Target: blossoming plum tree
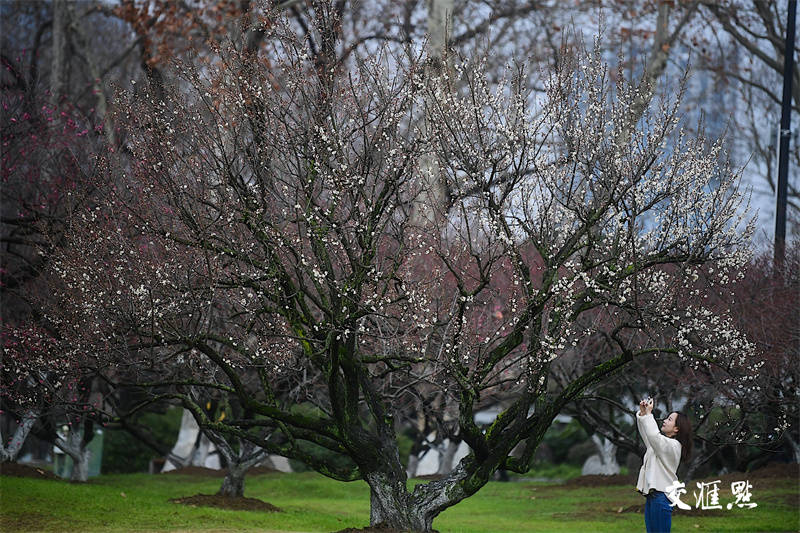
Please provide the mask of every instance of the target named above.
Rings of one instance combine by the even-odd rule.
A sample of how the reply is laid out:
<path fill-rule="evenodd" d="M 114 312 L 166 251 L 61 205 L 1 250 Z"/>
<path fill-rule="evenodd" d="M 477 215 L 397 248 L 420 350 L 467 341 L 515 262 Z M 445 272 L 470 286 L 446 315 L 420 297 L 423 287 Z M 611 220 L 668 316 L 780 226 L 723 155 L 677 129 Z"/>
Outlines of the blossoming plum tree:
<path fill-rule="evenodd" d="M 417 59 L 382 53 L 347 64 L 322 62 L 309 69 L 305 44 L 275 23 L 267 40 L 277 43 L 270 61 L 225 49 L 214 72 L 175 65 L 180 81 L 152 99 L 145 88 L 116 113 L 129 130 L 131 164 L 109 158 L 107 171 L 116 177 L 103 205 L 76 213 L 66 249 L 52 264 L 60 304 L 47 315 L 78 351 L 89 350 L 105 360 L 105 369 L 127 368 L 153 390 L 153 399 L 178 398 L 192 408 L 191 390 L 225 391 L 252 417 L 217 420 L 195 411 L 203 429 L 249 441 L 271 452 L 301 460 L 324 474 L 340 480 L 365 479 L 371 490 L 371 523 L 427 532 L 438 513 L 477 492 L 498 468 L 524 472 L 543 435 L 561 409 L 587 387 L 649 354 L 674 353 L 694 365 L 745 364 L 751 348 L 723 314 L 704 309 L 702 292 L 694 295 L 692 305 L 675 305 L 702 264 L 715 266 L 711 292 L 725 285 L 746 259 L 747 230 L 735 171 L 718 165 L 717 153 L 681 132 L 676 102 L 663 102 L 631 125 L 629 107 L 638 100 L 636 85 L 618 84 L 612 95 L 607 69 L 596 53 L 579 54 L 552 73 L 545 98 L 527 94 L 524 69 L 512 70 L 495 85 L 479 67 L 431 75 Z M 397 447 L 398 412 L 413 388 L 423 384 L 443 392 L 457 407 L 458 432 L 472 450 L 447 476 L 409 489 Z M 557 391 L 548 387 L 549 365 L 586 335 L 600 335 L 609 353 Z M 417 225 L 411 215 L 423 193 L 431 161 L 451 193 L 450 202 L 425 205 L 430 215 Z M 487 430 L 474 423 L 475 407 L 498 390 L 513 399 Z"/>
<path fill-rule="evenodd" d="M 4 414 L 17 420 L 17 428 L 12 437 L 3 443 L 2 453 L 5 460 L 14 460 L 30 430 L 64 449 L 81 468 L 75 468 L 73 479 L 84 480 L 89 470 L 85 444 L 94 433 L 84 431 L 90 409 L 88 398 L 91 379 L 87 380 L 75 361 L 63 356 L 59 350 L 58 333 L 42 321 L 42 306 L 38 303 L 49 298 L 47 266 L 53 250 L 62 244 L 61 240 L 70 211 L 78 203 L 90 201 L 95 184 L 91 178 L 102 127 L 92 127 L 92 117 L 88 117 L 65 99 L 54 105 L 38 96 L 23 72 L 17 69 L 4 57 L 4 69 L 11 73 L 13 84 L 4 85 L 0 101 L 2 152 L 2 180 L 0 224 L 0 246 L 2 250 L 0 268 L 0 341 L 4 352 L 1 365 L 0 405 Z M 68 419 L 73 430 L 67 439 L 59 438 L 55 429 Z"/>

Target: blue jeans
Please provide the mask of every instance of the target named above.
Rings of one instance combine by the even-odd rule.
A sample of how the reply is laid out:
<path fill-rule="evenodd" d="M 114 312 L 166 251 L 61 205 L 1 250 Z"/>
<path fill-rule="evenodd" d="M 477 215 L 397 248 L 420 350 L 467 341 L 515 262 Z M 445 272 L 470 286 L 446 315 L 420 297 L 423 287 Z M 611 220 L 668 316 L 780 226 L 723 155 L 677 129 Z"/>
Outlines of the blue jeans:
<path fill-rule="evenodd" d="M 646 496 L 645 513 L 645 523 L 647 533 L 670 533 L 672 513 L 673 509 L 667 497 L 663 492 L 654 491 Z"/>

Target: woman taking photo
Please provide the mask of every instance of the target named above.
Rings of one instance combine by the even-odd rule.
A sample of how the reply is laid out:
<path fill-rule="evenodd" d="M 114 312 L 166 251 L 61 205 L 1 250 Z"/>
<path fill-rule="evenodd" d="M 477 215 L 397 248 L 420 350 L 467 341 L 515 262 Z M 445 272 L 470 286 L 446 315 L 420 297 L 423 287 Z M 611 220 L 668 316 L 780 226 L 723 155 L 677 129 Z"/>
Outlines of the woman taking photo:
<path fill-rule="evenodd" d="M 676 473 L 680 462 L 686 462 L 691 455 L 692 443 L 692 428 L 687 416 L 679 412 L 673 412 L 663 421 L 660 432 L 652 415 L 653 399 L 641 400 L 636 416 L 638 430 L 645 444 L 646 449 L 636 488 L 647 498 L 645 506 L 645 522 L 647 533 L 669 533 L 671 529 L 672 507 L 676 502 L 672 502 L 666 495 L 669 486 L 678 481 Z"/>

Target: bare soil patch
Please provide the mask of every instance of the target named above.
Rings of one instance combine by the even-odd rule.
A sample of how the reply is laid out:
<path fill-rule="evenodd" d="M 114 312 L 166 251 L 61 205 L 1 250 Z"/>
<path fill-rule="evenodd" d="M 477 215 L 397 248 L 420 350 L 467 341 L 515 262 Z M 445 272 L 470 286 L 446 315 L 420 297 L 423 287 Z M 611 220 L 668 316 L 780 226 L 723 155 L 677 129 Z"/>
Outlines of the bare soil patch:
<path fill-rule="evenodd" d="M 768 486 L 774 484 L 774 482 L 781 482 L 790 479 L 796 482 L 800 479 L 800 463 L 781 463 L 773 462 L 759 469 L 745 473 L 733 473 L 722 476 L 722 481 L 727 482 L 737 481 L 746 479 L 752 481 L 757 480 L 760 486 Z"/>
<path fill-rule="evenodd" d="M 781 463 L 773 462 L 759 469 L 748 472 L 733 472 L 719 476 L 708 476 L 698 480 L 687 482 L 687 487 L 692 486 L 693 488 L 696 481 L 701 481 L 708 482 L 716 480 L 720 480 L 720 488 L 725 487 L 730 490 L 730 483 L 737 481 L 749 481 L 753 484 L 754 488 L 773 488 L 777 486 L 784 485 L 790 482 L 797 483 L 800 478 L 800 464 L 796 463 Z"/>
<path fill-rule="evenodd" d="M 752 478 L 763 479 L 784 478 L 788 477 L 797 479 L 800 475 L 800 463 L 784 463 L 772 462 L 761 468 L 746 474 Z"/>
<path fill-rule="evenodd" d="M 262 466 L 253 467 L 248 470 L 246 476 L 257 475 L 264 475 L 269 474 L 282 473 L 278 470 L 274 469 L 270 467 Z"/>
<path fill-rule="evenodd" d="M 49 471 L 39 468 L 12 462 L 8 462 L 0 464 L 0 475 L 5 476 L 57 480 L 62 480 L 57 476 Z"/>
<path fill-rule="evenodd" d="M 258 499 L 245 497 L 230 497 L 217 495 L 196 494 L 196 495 L 187 497 L 170 499 L 169 502 L 192 506 L 213 507 L 231 510 L 258 511 L 265 512 L 282 512 L 280 508 Z"/>

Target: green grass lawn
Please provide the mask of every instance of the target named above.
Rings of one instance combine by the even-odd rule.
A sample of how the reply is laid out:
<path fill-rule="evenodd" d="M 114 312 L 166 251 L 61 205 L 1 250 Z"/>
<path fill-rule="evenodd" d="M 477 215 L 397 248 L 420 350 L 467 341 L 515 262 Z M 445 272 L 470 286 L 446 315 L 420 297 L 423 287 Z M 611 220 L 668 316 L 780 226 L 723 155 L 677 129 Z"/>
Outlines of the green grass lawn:
<path fill-rule="evenodd" d="M 212 494 L 219 488 L 220 479 L 189 476 L 133 474 L 101 476 L 83 484 L 24 478 L 0 477 L 0 530 L 5 532 L 22 531 L 283 531 L 328 532 L 367 525 L 369 517 L 368 487 L 363 482 L 339 483 L 312 473 L 276 474 L 248 477 L 245 495 L 272 503 L 282 509 L 281 513 L 224 510 L 168 503 L 167 499 L 203 493 Z M 473 497 L 446 511 L 434 521 L 434 527 L 443 533 L 536 531 L 543 532 L 611 532 L 644 531 L 643 514 L 617 511 L 644 502 L 631 486 L 613 486 L 591 489 L 521 481 L 509 483 L 491 482 Z M 753 482 L 752 494 L 758 508 L 717 511 L 717 516 L 674 516 L 673 532 L 713 531 L 719 532 L 800 531 L 799 491 L 796 479 L 780 479 L 763 485 Z M 723 504 L 731 499 L 720 486 L 720 496 Z M 691 494 L 683 500 L 692 503 Z"/>

